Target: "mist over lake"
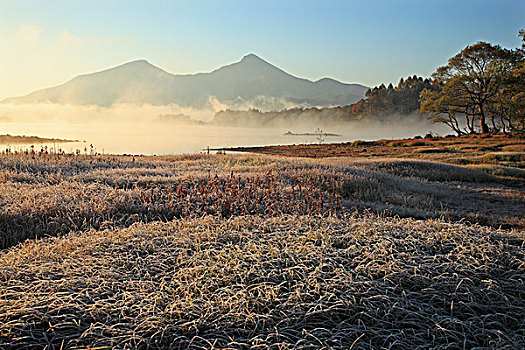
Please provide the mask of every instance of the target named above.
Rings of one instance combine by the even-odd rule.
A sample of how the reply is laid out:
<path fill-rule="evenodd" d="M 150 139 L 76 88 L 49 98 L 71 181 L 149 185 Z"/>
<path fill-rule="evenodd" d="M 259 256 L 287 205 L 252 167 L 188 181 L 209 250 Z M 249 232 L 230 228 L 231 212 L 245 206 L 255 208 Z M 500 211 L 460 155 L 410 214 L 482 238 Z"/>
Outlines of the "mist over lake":
<path fill-rule="evenodd" d="M 55 120 L 49 120 L 45 122 L 31 121 L 24 122 L 13 120 L 9 122 L 0 122 L 0 134 L 23 135 L 81 141 L 46 145 L 69 152 L 89 150 L 91 144 L 97 153 L 130 154 L 177 154 L 202 152 L 209 146 L 210 148 L 265 145 L 319 143 L 319 138 L 314 135 L 283 135 L 289 131 L 297 134 L 304 133 L 314 133 L 318 128 L 327 133 L 334 133 L 342 136 L 324 136 L 322 143 L 353 141 L 359 139 L 370 140 L 384 138 L 393 138 L 412 137 L 416 135 L 423 135 L 431 130 L 436 133 L 441 132 L 440 128 L 424 120 L 419 123 L 411 123 L 402 127 L 396 126 L 367 126 L 356 123 L 328 127 L 308 125 L 299 126 L 295 125 L 260 128 L 214 126 L 209 124 L 195 125 L 167 122 L 156 122 L 153 116 L 146 117 L 144 121 L 101 121 L 101 115 L 108 116 L 110 112 L 97 113 L 97 120 L 90 122 L 62 122 Z M 31 146 L 18 144 L 10 146 L 15 149 Z M 40 144 L 33 145 L 38 148 Z"/>

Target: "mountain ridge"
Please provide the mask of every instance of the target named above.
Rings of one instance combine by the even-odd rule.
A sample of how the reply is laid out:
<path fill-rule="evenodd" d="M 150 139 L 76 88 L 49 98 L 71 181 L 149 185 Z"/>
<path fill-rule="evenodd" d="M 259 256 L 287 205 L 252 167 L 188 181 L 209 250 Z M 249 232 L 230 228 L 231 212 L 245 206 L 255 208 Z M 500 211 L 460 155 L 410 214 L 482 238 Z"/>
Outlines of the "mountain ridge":
<path fill-rule="evenodd" d="M 133 60 L 120 65 L 96 72 L 78 75 L 63 84 L 34 91 L 28 95 L 4 99 L 1 103 L 11 103 L 15 104 L 48 102 L 61 104 L 110 106 L 117 103 L 164 105 L 175 104 L 185 107 L 203 108 L 213 98 L 234 109 L 237 105 L 244 105 L 259 101 L 261 105 L 266 104 L 266 109 L 272 109 L 271 104 L 280 103 L 286 105 L 326 107 L 353 103 L 363 98 L 367 87 L 359 84 L 347 84 L 327 77 L 314 81 L 292 75 L 252 53 L 244 56 L 240 61 L 220 67 L 210 72 L 191 74 L 175 74 L 168 72 L 144 59 Z"/>

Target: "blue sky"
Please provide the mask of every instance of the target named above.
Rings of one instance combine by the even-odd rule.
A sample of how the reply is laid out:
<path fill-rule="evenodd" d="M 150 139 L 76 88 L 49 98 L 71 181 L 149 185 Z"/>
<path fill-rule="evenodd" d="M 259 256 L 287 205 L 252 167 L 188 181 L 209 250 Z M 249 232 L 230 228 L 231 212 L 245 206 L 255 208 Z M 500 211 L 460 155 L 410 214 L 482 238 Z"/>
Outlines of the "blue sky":
<path fill-rule="evenodd" d="M 525 0 L 385 1 L 122 1 L 113 0 L 97 1 L 54 1 L 0 0 L 0 98 L 29 93 L 34 90 L 62 83 L 79 74 L 105 69 L 135 59 L 144 59 L 172 73 L 190 73 L 205 72 L 239 60 L 247 53 L 254 53 L 292 74 L 314 80 L 327 76 L 346 82 L 358 82 L 369 86 L 398 81 L 400 77 L 415 74 L 427 76 L 465 46 L 481 40 L 497 43 L 506 47 L 519 46 L 518 30 L 525 27 Z"/>

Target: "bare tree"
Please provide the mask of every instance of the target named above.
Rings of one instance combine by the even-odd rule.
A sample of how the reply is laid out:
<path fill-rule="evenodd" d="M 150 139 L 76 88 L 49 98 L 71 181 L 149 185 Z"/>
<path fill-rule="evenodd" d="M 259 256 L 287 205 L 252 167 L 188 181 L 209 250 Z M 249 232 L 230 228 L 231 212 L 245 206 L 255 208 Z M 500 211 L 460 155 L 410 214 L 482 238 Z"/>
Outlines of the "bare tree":
<path fill-rule="evenodd" d="M 317 141 L 319 145 L 323 144 L 326 138 L 326 134 L 319 128 L 317 128 L 315 132 Z"/>

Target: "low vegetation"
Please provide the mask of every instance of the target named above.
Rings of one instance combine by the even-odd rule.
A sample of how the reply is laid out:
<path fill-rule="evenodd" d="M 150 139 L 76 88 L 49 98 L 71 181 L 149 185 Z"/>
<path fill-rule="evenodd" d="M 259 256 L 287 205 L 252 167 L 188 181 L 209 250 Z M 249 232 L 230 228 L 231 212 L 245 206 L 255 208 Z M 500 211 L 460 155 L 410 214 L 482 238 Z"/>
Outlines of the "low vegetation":
<path fill-rule="evenodd" d="M 278 216 L 284 214 L 313 215 L 338 215 L 341 211 L 366 210 L 405 217 L 427 218 L 466 219 L 480 224 L 510 228 L 525 226 L 523 215 L 525 204 L 522 197 L 523 185 L 521 181 L 503 180 L 474 169 L 423 161 L 370 160 L 357 161 L 341 158 L 320 161 L 259 156 L 203 155 L 160 157 L 101 156 L 26 152 L 21 154 L 7 153 L 0 158 L 0 190 L 2 194 L 0 205 L 0 247 L 8 247 L 29 238 L 95 229 L 127 227 L 136 222 L 167 221 L 181 217 L 214 215 L 226 218 L 238 215 L 253 215 Z"/>
<path fill-rule="evenodd" d="M 505 232 L 471 225 L 379 217 L 374 215 L 327 217 L 284 215 L 272 218 L 257 216 L 187 218 L 167 223 L 136 224 L 128 229 L 96 231 L 27 243 L 0 256 L 0 341 L 1 348 L 196 348 L 293 348 L 306 349 L 329 348 L 345 349 L 394 348 L 521 348 L 525 343 L 523 323 L 525 293 L 522 287 L 525 257 L 523 232 Z"/>
<path fill-rule="evenodd" d="M 371 159 L 386 158 L 426 160 L 442 162 L 450 164 L 463 165 L 495 175 L 511 178 L 525 179 L 525 139 L 521 138 L 502 135 L 466 135 L 459 137 L 452 136 L 444 137 L 435 137 L 429 134 L 424 137 L 416 137 L 412 139 L 367 141 L 359 140 L 347 143 L 339 143 L 315 145 L 272 146 L 258 147 L 241 147 L 225 149 L 227 151 L 245 152 L 297 157 L 317 158 L 326 157 L 346 157 Z"/>
<path fill-rule="evenodd" d="M 0 349 L 167 348 L 329 348 L 340 349 L 397 348 L 520 348 L 525 346 L 523 273 L 525 264 L 523 181 L 503 178 L 463 166 L 420 160 L 328 158 L 323 159 L 291 158 L 263 155 L 194 155 L 146 157 L 52 153 L 45 150 L 0 153 L 0 273 Z M 480 157 L 488 167 L 493 162 L 517 162 L 520 143 L 502 144 L 501 150 L 508 146 L 514 156 L 501 158 L 494 145 Z M 394 141 L 400 149 L 439 147 L 426 140 Z M 417 153 L 423 157 L 444 156 L 449 153 Z M 364 142 L 351 147 L 372 147 L 372 143 Z"/>

